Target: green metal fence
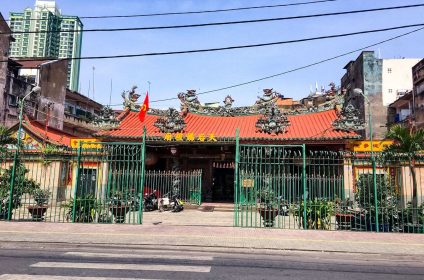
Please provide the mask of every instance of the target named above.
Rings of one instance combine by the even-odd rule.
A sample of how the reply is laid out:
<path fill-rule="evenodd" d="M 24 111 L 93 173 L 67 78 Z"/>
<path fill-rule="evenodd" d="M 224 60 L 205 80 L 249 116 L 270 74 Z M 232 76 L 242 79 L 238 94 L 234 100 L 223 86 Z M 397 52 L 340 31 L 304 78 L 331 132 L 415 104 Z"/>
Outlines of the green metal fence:
<path fill-rule="evenodd" d="M 346 153 L 340 152 L 306 150 L 306 146 L 250 145 L 238 145 L 236 159 L 235 202 L 234 225 L 241 227 L 265 227 L 299 229 L 341 230 L 391 232 L 424 232 L 424 158 L 417 155 L 412 159 L 400 154 L 393 154 L 389 157 L 383 153 L 375 154 Z"/>
<path fill-rule="evenodd" d="M 45 146 L 42 151 L 20 149 L 15 158 L 10 153 L 1 161 L 0 180 L 0 193 L 2 201 L 0 219 L 20 221 L 74 222 L 87 223 L 142 223 L 142 198 L 144 182 L 144 165 L 145 147 L 143 143 L 80 143 L 79 149 L 71 149 L 49 146 Z"/>
<path fill-rule="evenodd" d="M 156 171 L 146 171 L 145 176 L 145 194 L 146 194 L 156 191 L 158 197 L 166 196 L 170 198 L 175 194 L 180 196 L 184 203 L 195 205 L 201 205 L 201 197 L 202 187 L 201 189 L 202 174 L 202 170 L 184 171 Z"/>

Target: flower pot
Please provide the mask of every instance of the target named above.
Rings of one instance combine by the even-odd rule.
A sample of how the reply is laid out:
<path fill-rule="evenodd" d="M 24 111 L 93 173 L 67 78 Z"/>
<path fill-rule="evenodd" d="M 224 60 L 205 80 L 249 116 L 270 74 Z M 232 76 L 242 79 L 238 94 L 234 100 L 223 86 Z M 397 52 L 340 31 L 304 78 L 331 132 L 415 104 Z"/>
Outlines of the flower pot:
<path fill-rule="evenodd" d="M 263 221 L 264 227 L 273 227 L 274 225 L 274 220 L 277 215 L 278 215 L 279 211 L 278 209 L 272 208 L 262 208 L 264 207 L 258 209 Z"/>
<path fill-rule="evenodd" d="M 35 221 L 40 221 L 44 220 L 44 216 L 47 210 L 48 206 L 44 205 L 30 205 L 32 206 L 28 206 L 28 210 L 32 216 L 32 220 Z"/>
<path fill-rule="evenodd" d="M 350 214 L 336 213 L 335 218 L 336 216 L 336 220 L 338 227 L 337 229 L 342 230 L 350 230 L 352 226 L 352 222 L 354 219 L 354 215 L 352 214 Z"/>
<path fill-rule="evenodd" d="M 114 205 L 109 207 L 110 210 L 114 216 L 115 218 L 115 222 L 118 223 L 124 223 L 126 214 L 128 213 L 130 209 L 130 205 L 125 205 L 117 206 L 119 205 Z"/>

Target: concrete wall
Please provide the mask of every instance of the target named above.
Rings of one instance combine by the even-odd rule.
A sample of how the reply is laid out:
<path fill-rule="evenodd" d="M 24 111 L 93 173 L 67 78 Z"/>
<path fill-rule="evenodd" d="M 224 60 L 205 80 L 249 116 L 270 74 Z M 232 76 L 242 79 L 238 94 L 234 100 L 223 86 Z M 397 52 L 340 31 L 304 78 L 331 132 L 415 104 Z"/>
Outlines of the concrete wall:
<path fill-rule="evenodd" d="M 363 90 L 364 94 L 368 96 L 369 102 L 364 102 L 364 108 L 366 116 L 366 120 L 367 124 L 366 129 L 366 137 L 370 139 L 370 134 L 368 122 L 368 115 L 371 111 L 372 123 L 373 139 L 384 139 L 387 130 L 386 126 L 387 122 L 387 107 L 383 106 L 382 85 L 382 60 L 375 57 L 373 52 L 363 52 L 363 74 L 364 86 Z M 371 108 L 368 107 L 370 103 Z"/>
<path fill-rule="evenodd" d="M 6 121 L 6 117 L 7 111 L 6 113 L 8 98 L 8 83 L 9 85 L 8 78 L 8 63 L 0 63 L 0 125 L 7 125 Z M 9 56 L 10 46 L 11 37 L 2 35 L 0 42 L 0 60 L 3 61 L 7 60 Z M 5 33 L 10 32 L 10 30 L 2 15 L 0 14 L 0 33 Z"/>
<path fill-rule="evenodd" d="M 384 106 L 387 106 L 393 102 L 398 99 L 397 93 L 402 92 L 409 91 L 413 89 L 412 73 L 412 67 L 420 61 L 420 59 L 383 59 L 382 76 L 382 81 L 383 103 Z"/>
<path fill-rule="evenodd" d="M 361 89 L 364 94 L 369 96 L 371 107 L 373 138 L 380 139 L 384 138 L 386 132 L 387 114 L 387 108 L 382 106 L 382 60 L 375 57 L 374 52 L 370 51 L 364 51 L 356 60 L 351 62 L 345 67 L 346 72 L 341 81 L 341 87 L 347 89 L 347 95 L 346 102 L 352 103 L 360 112 L 360 117 L 366 124 L 365 130 L 360 133 L 369 140 L 370 133 L 368 123 L 368 104 L 360 94 L 354 94 L 353 90 L 357 88 Z"/>
<path fill-rule="evenodd" d="M 410 173 L 410 168 L 407 166 L 405 166 L 401 168 L 402 178 L 402 187 L 401 200 L 404 204 L 406 207 L 407 202 L 412 201 L 412 192 L 413 188 L 411 172 Z M 417 166 L 415 170 L 416 171 L 417 187 L 417 191 L 418 205 L 419 205 L 424 202 L 424 166 Z"/>
<path fill-rule="evenodd" d="M 48 123 L 49 126 L 60 130 L 63 128 L 64 106 L 66 93 L 67 75 L 67 61 L 62 60 L 42 64 L 40 67 L 40 78 L 41 96 L 39 102 L 39 111 L 37 114 L 37 122 L 45 123 L 49 114 Z"/>

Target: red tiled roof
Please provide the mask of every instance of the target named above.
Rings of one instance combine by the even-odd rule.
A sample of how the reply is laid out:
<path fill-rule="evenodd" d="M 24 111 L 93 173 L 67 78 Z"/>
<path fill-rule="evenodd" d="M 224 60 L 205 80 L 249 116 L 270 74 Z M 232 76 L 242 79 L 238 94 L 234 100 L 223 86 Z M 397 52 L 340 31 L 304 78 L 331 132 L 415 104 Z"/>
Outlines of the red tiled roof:
<path fill-rule="evenodd" d="M 42 140 L 46 140 L 46 142 L 56 145 L 66 146 L 71 147 L 71 138 L 75 137 L 62 131 L 51 128 L 48 127 L 47 134 L 44 126 L 36 121 L 30 120 L 26 117 L 24 123 L 23 121 L 23 126 L 26 130 L 29 133 Z"/>
<path fill-rule="evenodd" d="M 321 112 L 290 116 L 288 116 L 290 124 L 285 134 L 271 135 L 264 133 L 256 132 L 256 123 L 260 115 L 230 117 L 210 116 L 188 113 L 184 119 L 187 125 L 183 132 L 184 134 L 191 133 L 195 135 L 204 134 L 207 136 L 212 132 L 216 138 L 235 138 L 236 128 L 240 130 L 240 139 L 249 140 L 259 139 L 268 140 L 331 140 L 350 139 L 359 138 L 358 134 L 351 132 L 336 131 L 332 126 L 333 121 L 337 118 L 335 110 L 330 110 Z M 163 138 L 165 134 L 159 131 L 159 129 L 153 125 L 159 116 L 147 115 L 142 125 L 138 119 L 138 112 L 128 112 L 124 111 L 119 117 L 121 121 L 120 125 L 117 129 L 99 132 L 97 135 L 104 138 L 117 138 L 121 139 L 130 138 L 141 138 L 143 133 L 143 126 L 146 125 L 147 137 L 152 138 Z"/>

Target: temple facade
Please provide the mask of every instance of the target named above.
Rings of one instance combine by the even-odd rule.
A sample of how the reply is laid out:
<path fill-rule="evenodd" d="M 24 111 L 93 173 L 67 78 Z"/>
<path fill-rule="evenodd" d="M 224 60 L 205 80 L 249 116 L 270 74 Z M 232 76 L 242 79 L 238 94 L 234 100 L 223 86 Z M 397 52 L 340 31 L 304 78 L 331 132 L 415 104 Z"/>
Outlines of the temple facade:
<path fill-rule="evenodd" d="M 149 109 L 143 124 L 139 120 L 139 106 L 137 102 L 138 96 L 133 89 L 123 94 L 125 110 L 117 117 L 118 124 L 113 128 L 97 133 L 95 137 L 105 142 L 142 142 L 144 136 L 146 143 L 146 158 L 145 162 L 147 170 L 177 170 L 187 171 L 200 169 L 202 173 L 202 196 L 204 201 L 234 201 L 235 164 L 237 153 L 236 142 L 243 145 L 265 145 L 286 147 L 294 152 L 304 145 L 307 154 L 311 156 L 315 152 L 327 151 L 336 154 L 349 148 L 351 141 L 361 137 L 355 131 L 363 129 L 363 124 L 358 118 L 354 107 L 350 104 L 345 104 L 343 94 L 335 92 L 322 97 L 326 100 L 315 107 L 278 108 L 277 101 L 282 97 L 271 89 L 264 89 L 263 94 L 252 106 L 240 107 L 232 107 L 234 100 L 228 95 L 221 106 L 206 106 L 201 104 L 194 89 L 178 95 L 181 104 L 180 111 L 173 108 L 166 110 Z M 344 173 L 341 166 L 338 173 Z M 291 161 L 291 165 L 295 166 L 295 162 Z"/>

